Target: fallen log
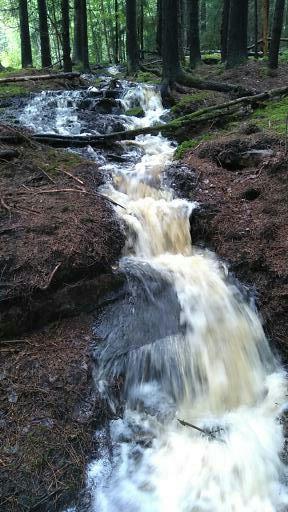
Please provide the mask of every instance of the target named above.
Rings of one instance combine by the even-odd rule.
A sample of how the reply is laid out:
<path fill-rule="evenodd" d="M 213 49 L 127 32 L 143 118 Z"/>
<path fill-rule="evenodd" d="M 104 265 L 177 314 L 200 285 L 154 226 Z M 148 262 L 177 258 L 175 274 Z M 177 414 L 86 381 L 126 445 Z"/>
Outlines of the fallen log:
<path fill-rule="evenodd" d="M 219 92 L 241 94 L 247 96 L 254 95 L 256 91 L 247 89 L 237 84 L 229 84 L 221 82 L 216 82 L 208 80 L 202 80 L 195 77 L 191 74 L 182 72 L 175 77 L 175 82 L 188 87 L 195 88 L 201 90 L 211 90 Z"/>
<path fill-rule="evenodd" d="M 55 79 L 72 79 L 81 77 L 79 72 L 63 72 L 61 73 L 54 73 L 43 75 L 32 75 L 20 76 L 1 78 L 0 80 L 0 84 L 4 84 L 13 82 L 34 81 L 44 80 Z"/>
<path fill-rule="evenodd" d="M 57 147 L 67 147 L 70 145 L 76 147 L 84 147 L 88 145 L 94 146 L 101 145 L 106 142 L 113 141 L 132 139 L 139 135 L 164 133 L 168 135 L 175 132 L 180 128 L 187 126 L 192 127 L 210 121 L 216 120 L 222 117 L 228 117 L 235 114 L 235 111 L 240 107 L 247 105 L 256 105 L 267 100 L 273 99 L 278 96 L 283 96 L 288 95 L 288 86 L 286 86 L 257 94 L 253 96 L 247 96 L 216 105 L 208 107 L 175 119 L 166 124 L 160 124 L 152 126 L 130 130 L 94 136 L 71 136 L 55 134 L 36 134 L 32 136 L 35 141 L 45 143 Z"/>
<path fill-rule="evenodd" d="M 139 135 L 164 133 L 167 136 L 175 134 L 177 130 L 189 125 L 192 128 L 209 121 L 216 121 L 223 117 L 230 117 L 235 114 L 235 109 L 225 112 L 219 110 L 209 114 L 193 118 L 193 119 L 188 115 L 174 120 L 169 123 L 142 128 L 136 128 L 136 129 L 94 136 L 70 136 L 54 134 L 36 134 L 32 136 L 33 140 L 50 145 L 54 147 L 84 147 L 88 145 L 93 147 L 98 146 L 102 146 L 107 142 L 133 139 Z"/>
<path fill-rule="evenodd" d="M 253 49 L 254 47 L 255 49 L 255 41 L 254 43 L 247 47 L 247 49 L 248 51 Z M 281 42 L 288 42 L 288 38 L 282 37 L 280 39 Z M 257 47 L 258 45 L 263 43 L 263 39 L 261 39 L 257 41 Z M 271 41 L 271 37 L 268 37 L 268 41 Z"/>

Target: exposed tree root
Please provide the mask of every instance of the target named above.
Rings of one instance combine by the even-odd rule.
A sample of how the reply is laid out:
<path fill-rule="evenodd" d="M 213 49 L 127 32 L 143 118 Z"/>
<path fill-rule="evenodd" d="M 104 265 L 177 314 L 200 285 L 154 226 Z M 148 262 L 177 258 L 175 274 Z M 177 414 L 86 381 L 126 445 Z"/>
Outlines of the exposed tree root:
<path fill-rule="evenodd" d="M 212 90 L 214 91 L 241 94 L 247 96 L 255 95 L 255 91 L 247 89 L 239 85 L 222 83 L 223 82 L 217 82 L 206 80 L 201 80 L 194 77 L 190 74 L 184 72 L 180 72 L 182 73 L 178 74 L 175 81 L 179 84 L 186 86 L 191 87 L 202 90 Z"/>

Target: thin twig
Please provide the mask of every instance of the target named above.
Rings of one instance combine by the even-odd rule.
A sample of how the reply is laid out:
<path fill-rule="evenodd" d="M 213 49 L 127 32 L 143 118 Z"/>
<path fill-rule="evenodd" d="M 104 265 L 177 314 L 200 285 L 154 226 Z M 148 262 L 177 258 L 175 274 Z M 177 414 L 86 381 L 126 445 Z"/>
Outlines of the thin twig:
<path fill-rule="evenodd" d="M 54 276 L 58 269 L 61 265 L 62 264 L 61 262 L 57 264 L 54 269 L 51 273 L 47 282 L 46 285 L 42 286 L 39 286 L 40 289 L 44 291 L 45 290 L 49 287 Z"/>
<path fill-rule="evenodd" d="M 178 422 L 183 426 L 188 426 L 192 428 L 209 437 L 211 437 L 214 439 L 224 442 L 224 440 L 220 438 L 217 438 L 213 432 L 204 430 L 190 423 L 185 421 L 186 420 L 177 419 Z"/>
<path fill-rule="evenodd" d="M 84 186 L 84 182 L 77 177 L 67 171 L 66 171 L 63 169 L 59 168 L 58 170 L 59 170 L 73 179 L 83 186 Z"/>
<path fill-rule="evenodd" d="M 55 182 L 49 175 L 45 170 L 39 167 L 36 169 L 39 170 L 54 184 L 55 184 Z"/>

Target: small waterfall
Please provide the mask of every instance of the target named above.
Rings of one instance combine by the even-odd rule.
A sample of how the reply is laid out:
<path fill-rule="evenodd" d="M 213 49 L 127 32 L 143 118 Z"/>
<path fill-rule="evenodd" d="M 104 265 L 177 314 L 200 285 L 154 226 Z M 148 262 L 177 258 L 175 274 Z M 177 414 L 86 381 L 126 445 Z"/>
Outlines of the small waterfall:
<path fill-rule="evenodd" d="M 256 310 L 246 299 L 231 278 L 224 264 L 213 253 L 196 248 L 190 238 L 190 219 L 196 203 L 174 197 L 173 191 L 163 186 L 161 174 L 173 158 L 175 144 L 160 135 L 139 136 L 135 140 L 122 143 L 128 161 L 101 166 L 112 171 L 113 178 L 101 191 L 125 208 L 116 207 L 127 228 L 127 240 L 120 266 L 127 278 L 122 297 L 110 301 L 100 314 L 95 329 L 102 342 L 95 350 L 95 382 L 114 411 L 119 407 L 119 396 L 113 396 L 111 383 L 119 383 L 123 413 L 95 434 L 98 444 L 98 453 L 87 469 L 87 491 L 90 496 L 89 512 L 284 512 L 288 505 L 286 468 L 280 459 L 284 441 L 280 417 L 286 406 L 286 376 L 271 352 Z M 22 115 L 27 125 L 38 131 L 53 131 L 59 133 L 78 133 L 77 105 L 83 92 L 70 92 L 64 93 L 45 93 L 34 98 Z M 146 115 L 142 118 L 119 115 L 126 127 L 135 127 L 161 123 L 164 113 L 159 92 L 152 87 L 139 85 L 125 91 L 120 101 L 125 110 L 139 105 Z"/>
<path fill-rule="evenodd" d="M 99 387 L 105 391 L 109 382 L 124 379 L 123 398 L 125 405 L 123 417 L 109 423 L 109 443 L 104 431 L 98 431 L 99 457 L 89 467 L 87 484 L 91 494 L 93 512 L 165 512 L 261 512 L 281 511 L 288 504 L 288 496 L 284 485 L 285 469 L 280 459 L 283 438 L 279 415 L 285 404 L 286 376 L 273 357 L 256 311 L 245 299 L 229 278 L 227 270 L 211 252 L 198 250 L 190 239 L 189 220 L 196 204 L 175 198 L 172 191 L 162 187 L 161 173 L 173 157 L 174 145 L 160 135 L 137 137 L 133 144 L 142 148 L 143 156 L 135 166 L 114 168 L 114 182 L 102 190 L 126 209 L 117 209 L 128 227 L 128 239 L 122 264 L 133 273 L 129 279 L 131 293 L 122 306 L 108 308 L 100 322 L 104 343 L 97 354 Z M 141 105 L 145 113 L 143 120 L 132 118 L 135 126 L 159 122 L 164 112 L 158 93 L 150 87 L 132 88 L 122 100 L 126 108 Z"/>
<path fill-rule="evenodd" d="M 78 119 L 77 112 L 77 104 L 83 96 L 83 91 L 42 91 L 41 93 L 34 96 L 20 115 L 19 119 L 22 124 L 36 132 L 41 133 L 57 133 L 63 135 L 76 135 L 80 134 L 81 124 Z"/>

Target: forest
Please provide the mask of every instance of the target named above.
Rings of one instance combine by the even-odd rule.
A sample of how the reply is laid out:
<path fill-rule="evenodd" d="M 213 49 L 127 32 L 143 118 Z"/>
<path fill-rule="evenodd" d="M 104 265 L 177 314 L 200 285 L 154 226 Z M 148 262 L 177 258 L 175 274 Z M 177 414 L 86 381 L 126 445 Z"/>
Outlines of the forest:
<path fill-rule="evenodd" d="M 286 512 L 288 499 L 288 408 L 287 401 L 288 325 L 288 3 L 283 0 L 0 0 L 0 511 L 9 512 Z"/>
<path fill-rule="evenodd" d="M 236 66 L 249 57 L 269 57 L 269 65 L 272 69 L 277 67 L 280 38 L 284 49 L 282 54 L 287 55 L 288 29 L 288 10 L 284 0 L 225 1 L 217 0 L 178 0 L 174 2 L 165 2 L 161 0 L 76 0 L 72 1 L 44 0 L 1 0 L 0 9 L 0 61 L 4 67 L 24 68 L 32 66 L 46 68 L 58 66 L 66 71 L 74 69 L 87 72 L 95 66 L 105 63 L 128 63 L 128 73 L 135 73 L 148 56 L 160 56 L 169 56 L 170 62 L 166 65 L 171 67 L 176 38 L 178 43 L 179 62 L 187 69 L 194 69 L 206 53 L 221 57 L 228 67 Z"/>

